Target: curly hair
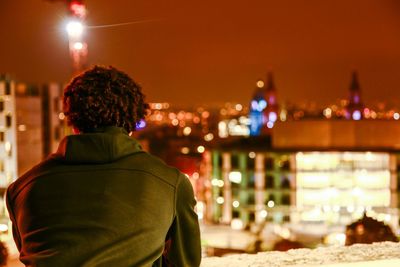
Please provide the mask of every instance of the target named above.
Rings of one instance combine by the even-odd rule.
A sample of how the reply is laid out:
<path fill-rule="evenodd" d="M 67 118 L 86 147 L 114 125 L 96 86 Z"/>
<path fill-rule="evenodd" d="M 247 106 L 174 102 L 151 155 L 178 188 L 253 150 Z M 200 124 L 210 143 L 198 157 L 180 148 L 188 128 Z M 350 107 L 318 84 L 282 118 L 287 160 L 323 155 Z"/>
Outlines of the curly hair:
<path fill-rule="evenodd" d="M 64 90 L 63 109 L 69 124 L 81 132 L 92 132 L 97 129 L 109 126 L 115 126 L 124 128 L 128 133 L 134 131 L 137 125 L 145 116 L 149 108 L 148 104 L 144 100 L 144 96 L 139 85 L 134 82 L 127 74 L 112 67 L 93 66 L 94 67 L 73 78 Z"/>

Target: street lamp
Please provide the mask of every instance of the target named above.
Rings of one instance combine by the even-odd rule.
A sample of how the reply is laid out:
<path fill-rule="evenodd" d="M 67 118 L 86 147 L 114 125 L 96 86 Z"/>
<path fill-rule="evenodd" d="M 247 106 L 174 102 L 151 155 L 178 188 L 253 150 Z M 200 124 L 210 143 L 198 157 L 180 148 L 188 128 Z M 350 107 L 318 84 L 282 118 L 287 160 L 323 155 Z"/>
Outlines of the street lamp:
<path fill-rule="evenodd" d="M 69 14 L 70 20 L 66 26 L 66 30 L 68 34 L 69 42 L 69 47 L 70 53 L 73 63 L 73 69 L 75 74 L 76 74 L 82 71 L 86 64 L 87 56 L 88 51 L 86 42 L 84 40 L 84 33 L 85 27 L 84 22 L 87 13 L 86 8 L 81 0 L 73 0 L 69 2 L 68 7 L 70 15 Z"/>

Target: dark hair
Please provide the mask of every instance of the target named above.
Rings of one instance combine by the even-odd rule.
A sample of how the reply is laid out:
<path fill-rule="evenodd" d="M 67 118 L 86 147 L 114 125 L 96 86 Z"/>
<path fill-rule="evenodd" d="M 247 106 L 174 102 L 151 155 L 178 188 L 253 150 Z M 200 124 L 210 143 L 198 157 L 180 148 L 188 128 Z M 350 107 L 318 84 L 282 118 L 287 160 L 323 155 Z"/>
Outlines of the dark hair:
<path fill-rule="evenodd" d="M 144 101 L 144 96 L 139 85 L 134 82 L 127 74 L 112 67 L 95 66 L 77 76 L 68 84 L 64 90 L 63 110 L 68 120 L 68 124 L 76 128 L 81 132 L 91 132 L 97 129 L 109 126 L 114 126 L 123 127 L 128 133 L 135 130 L 137 125 L 145 116 L 149 107 Z"/>

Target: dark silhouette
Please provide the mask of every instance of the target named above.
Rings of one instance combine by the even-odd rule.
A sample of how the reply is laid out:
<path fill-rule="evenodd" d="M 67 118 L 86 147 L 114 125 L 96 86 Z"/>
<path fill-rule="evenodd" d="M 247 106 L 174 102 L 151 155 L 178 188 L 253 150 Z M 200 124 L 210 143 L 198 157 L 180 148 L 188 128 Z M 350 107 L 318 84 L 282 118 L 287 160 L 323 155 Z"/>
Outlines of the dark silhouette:
<path fill-rule="evenodd" d="M 194 209 L 195 201 L 190 181 L 176 169 L 166 165 L 160 160 L 144 152 L 137 141 L 129 136 L 136 126 L 144 117 L 148 108 L 140 88 L 128 75 L 112 67 L 105 68 L 96 66 L 73 79 L 65 89 L 64 96 L 64 112 L 75 134 L 62 139 L 57 152 L 33 168 L 9 186 L 6 197 L 9 212 L 13 225 L 14 240 L 20 252 L 20 261 L 29 266 L 160 266 L 164 264 L 176 266 L 199 266 L 201 257 L 200 238 L 198 220 Z"/>
<path fill-rule="evenodd" d="M 368 216 L 364 213 L 364 217 L 351 224 L 346 227 L 346 245 L 351 245 L 357 243 L 363 243 L 370 244 L 374 242 L 378 242 L 389 241 L 398 242 L 398 238 L 394 234 L 392 230 L 389 226 L 382 222 L 380 222 Z"/>

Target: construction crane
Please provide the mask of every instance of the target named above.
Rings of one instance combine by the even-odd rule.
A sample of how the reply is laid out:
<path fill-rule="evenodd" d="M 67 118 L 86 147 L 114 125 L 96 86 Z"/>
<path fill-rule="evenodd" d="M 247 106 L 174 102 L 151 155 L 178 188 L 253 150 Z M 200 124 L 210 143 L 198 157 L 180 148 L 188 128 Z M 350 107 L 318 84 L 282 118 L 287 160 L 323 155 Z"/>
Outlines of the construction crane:
<path fill-rule="evenodd" d="M 87 9 L 82 0 L 46 0 L 53 2 L 63 2 L 67 5 L 68 15 L 68 21 L 66 25 L 66 30 L 68 34 L 69 46 L 69 50 L 72 61 L 72 65 L 74 74 L 81 72 L 85 68 L 87 63 L 88 47 L 84 37 L 85 37 L 85 21 L 87 13 Z"/>

